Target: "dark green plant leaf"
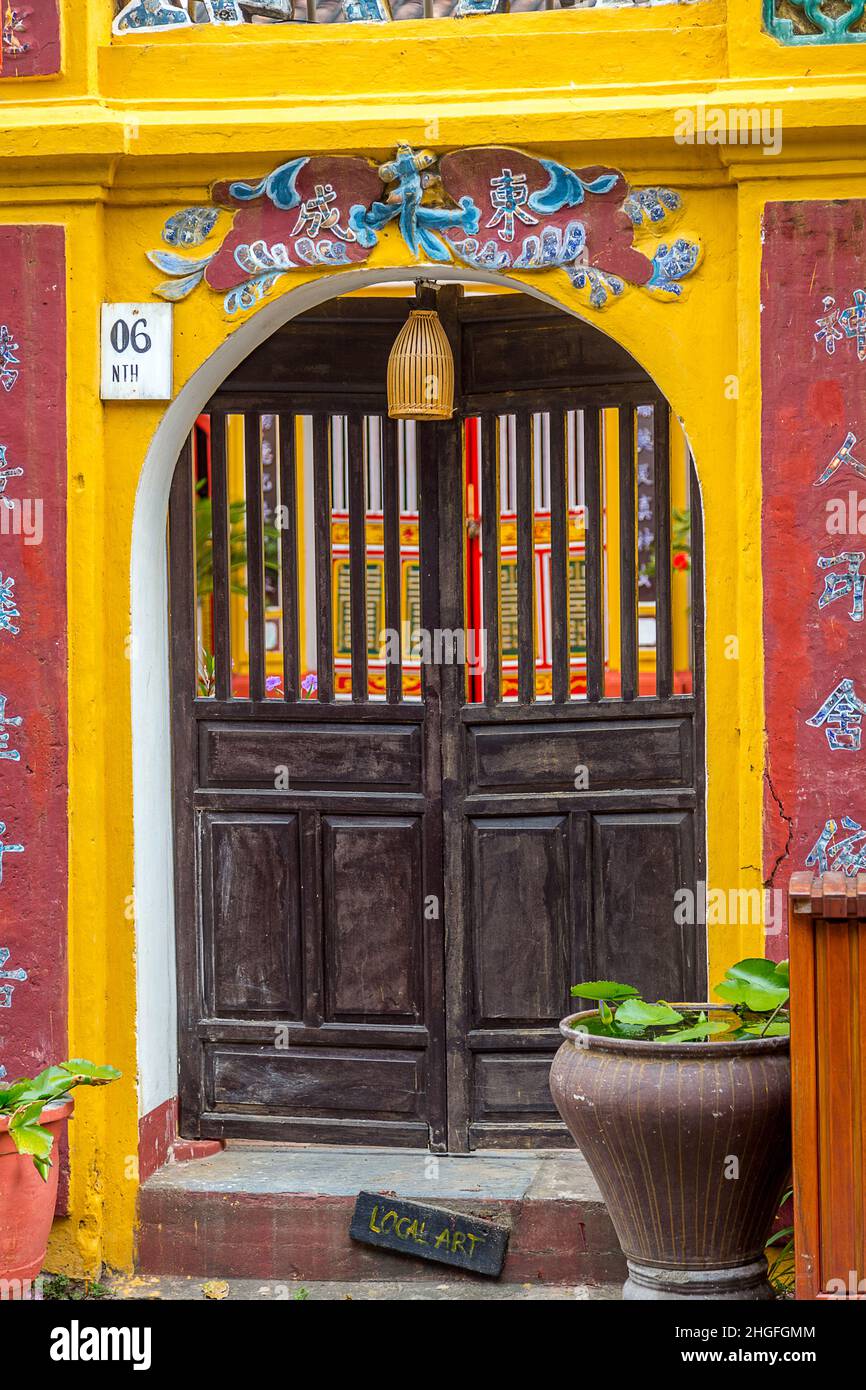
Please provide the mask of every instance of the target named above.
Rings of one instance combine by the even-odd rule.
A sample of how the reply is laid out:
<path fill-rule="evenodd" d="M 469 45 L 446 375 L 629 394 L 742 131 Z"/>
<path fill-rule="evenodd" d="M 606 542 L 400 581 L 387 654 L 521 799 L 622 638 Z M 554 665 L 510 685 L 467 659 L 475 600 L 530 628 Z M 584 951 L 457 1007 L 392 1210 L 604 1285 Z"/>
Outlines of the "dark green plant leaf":
<path fill-rule="evenodd" d="M 19 1154 L 26 1155 L 45 1161 L 49 1159 L 53 1145 L 53 1136 L 50 1131 L 40 1126 L 37 1121 L 42 1109 L 41 1101 L 32 1105 L 24 1107 L 14 1112 L 9 1124 L 9 1133 Z"/>
<path fill-rule="evenodd" d="M 769 1246 L 782 1241 L 786 1241 L 794 1236 L 794 1227 L 790 1226 L 781 1229 L 775 1233 L 766 1241 L 766 1245 Z"/>
<path fill-rule="evenodd" d="M 69 1084 L 100 1085 L 106 1084 L 121 1077 L 121 1072 L 110 1065 L 98 1065 L 83 1059 L 72 1059 L 62 1064 L 62 1068 L 72 1079 Z"/>
<path fill-rule="evenodd" d="M 772 1011 L 786 1002 L 789 996 L 789 990 L 786 970 L 780 974 L 775 962 L 760 958 L 748 958 L 737 963 L 728 969 L 724 980 L 716 986 L 716 991 L 724 1000 L 757 1012 Z"/>
<path fill-rule="evenodd" d="M 737 1032 L 737 1036 L 745 1038 L 774 1037 L 790 1036 L 790 1023 L 788 1019 L 781 1018 L 768 1024 L 764 1022 L 758 1022 L 746 1025 Z"/>
<path fill-rule="evenodd" d="M 39 1175 L 43 1182 L 47 1182 L 52 1164 L 51 1160 L 39 1157 L 34 1155 L 33 1162 L 35 1167 Z"/>
<path fill-rule="evenodd" d="M 612 981 L 600 980 L 573 985 L 570 992 L 572 996 L 593 1000 L 614 1003 L 638 995 L 639 991 L 631 986 Z"/>
<path fill-rule="evenodd" d="M 573 1032 L 580 1033 L 587 1033 L 594 1036 L 600 1036 L 611 1037 L 616 1036 L 613 1025 L 604 1023 L 597 1015 L 582 1020 L 571 1028 Z"/>
<path fill-rule="evenodd" d="M 731 1031 L 728 1023 L 704 1020 L 684 1029 L 668 1034 L 660 1035 L 656 1040 L 663 1042 L 683 1042 L 703 1039 Z"/>
<path fill-rule="evenodd" d="M 652 1027 L 683 1022 L 683 1016 L 664 1001 L 651 1005 L 638 998 L 628 998 L 617 1010 L 616 1018 L 619 1024 L 627 1024 L 642 1027 Z"/>

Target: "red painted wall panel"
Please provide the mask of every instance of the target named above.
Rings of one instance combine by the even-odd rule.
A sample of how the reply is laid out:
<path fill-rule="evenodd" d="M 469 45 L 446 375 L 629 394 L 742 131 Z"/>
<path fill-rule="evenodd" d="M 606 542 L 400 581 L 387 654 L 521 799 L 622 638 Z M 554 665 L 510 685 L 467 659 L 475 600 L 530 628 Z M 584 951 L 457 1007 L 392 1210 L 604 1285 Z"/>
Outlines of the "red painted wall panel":
<path fill-rule="evenodd" d="M 783 888 L 791 871 L 808 867 L 853 873 L 866 867 L 866 670 L 863 611 L 866 580 L 866 201 L 775 203 L 766 206 L 762 280 L 762 556 L 764 604 L 766 750 L 764 872 L 768 883 Z M 773 956 L 785 955 L 783 938 L 767 940 Z"/>
<path fill-rule="evenodd" d="M 59 73 L 61 68 L 60 18 L 58 0 L 2 0 L 3 39 L 0 77 L 22 77 L 45 76 Z"/>
<path fill-rule="evenodd" d="M 64 230 L 53 226 L 0 226 L 0 451 L 0 503 L 0 820 L 6 827 L 0 834 L 0 1015 L 0 1061 L 10 1077 L 30 1073 L 50 1061 L 63 1060 L 66 1050 L 67 814 L 66 475 L 66 335 Z"/>

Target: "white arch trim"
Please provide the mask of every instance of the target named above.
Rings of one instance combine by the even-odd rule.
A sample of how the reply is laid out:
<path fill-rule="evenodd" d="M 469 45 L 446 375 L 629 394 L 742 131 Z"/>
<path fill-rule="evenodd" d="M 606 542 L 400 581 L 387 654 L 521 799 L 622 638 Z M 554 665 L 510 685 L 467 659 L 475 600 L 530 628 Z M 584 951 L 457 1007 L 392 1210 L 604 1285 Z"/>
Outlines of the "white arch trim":
<path fill-rule="evenodd" d="M 194 374 L 169 405 L 147 452 L 136 495 L 131 552 L 131 581 L 133 782 L 138 1081 L 139 1116 L 144 1116 L 177 1095 L 177 1015 L 174 911 L 168 601 L 165 537 L 169 494 L 177 458 L 196 418 L 222 382 L 247 356 L 286 322 L 321 303 L 369 285 L 430 278 L 442 282 L 482 283 L 522 291 L 564 312 L 583 317 L 540 289 L 496 272 L 422 263 L 409 267 L 365 269 L 326 275 L 278 296 L 231 333 Z M 605 330 L 594 317 L 591 326 Z"/>

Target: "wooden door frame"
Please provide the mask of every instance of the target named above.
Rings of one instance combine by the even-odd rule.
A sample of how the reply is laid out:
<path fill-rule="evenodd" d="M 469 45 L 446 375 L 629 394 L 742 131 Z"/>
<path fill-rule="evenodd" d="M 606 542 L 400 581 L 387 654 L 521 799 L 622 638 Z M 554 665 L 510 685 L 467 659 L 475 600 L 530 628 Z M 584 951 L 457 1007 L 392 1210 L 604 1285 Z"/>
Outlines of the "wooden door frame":
<path fill-rule="evenodd" d="M 464 989 L 445 988 L 445 980 L 466 979 L 467 950 L 464 822 L 459 810 L 466 771 L 459 717 L 443 738 L 442 723 L 464 707 L 463 668 L 453 663 L 424 669 L 428 766 L 439 769 L 441 796 L 440 841 L 429 846 L 424 866 L 424 897 L 440 895 L 439 929 L 431 925 L 424 940 L 427 1000 L 444 999 L 444 1012 L 430 1011 L 431 1055 L 445 1053 L 445 1068 L 431 1066 L 431 1102 L 436 1095 L 435 1114 L 449 1118 L 447 1132 L 439 1122 L 431 1127 L 431 1149 L 465 1151 L 468 1147 L 470 1077 L 463 1044 L 468 1027 L 467 1001 Z M 503 391 L 497 394 L 467 394 L 453 422 L 419 428 L 419 479 L 428 519 L 426 531 L 422 523 L 422 625 L 460 631 L 464 627 L 462 563 L 455 566 L 454 557 L 463 555 L 462 509 L 455 507 L 455 480 L 462 472 L 461 421 L 483 409 L 506 412 L 518 405 L 542 410 L 551 404 L 551 392 Z M 183 646 L 179 625 L 171 623 L 172 731 L 174 742 L 175 879 L 178 967 L 179 1090 L 185 1134 L 200 1135 L 204 1090 L 203 1065 L 189 1045 L 195 1036 L 194 1014 L 203 985 L 195 938 L 181 928 L 186 914 L 198 915 L 200 890 L 195 878 L 195 826 L 190 815 L 194 778 L 178 774 L 178 758 L 190 771 L 194 765 L 198 721 L 181 710 L 176 675 L 195 684 L 195 643 Z M 695 581 L 693 591 L 696 764 L 696 871 L 700 878 L 705 856 L 704 664 L 703 641 L 703 557 L 700 491 L 692 464 L 691 487 Z M 571 388 L 567 393 L 569 406 L 582 403 L 613 404 L 629 397 L 629 385 L 619 382 Z M 182 554 L 173 547 L 170 570 L 170 602 L 189 609 L 194 601 Z M 192 507 L 174 499 L 188 444 L 179 458 L 172 487 L 172 524 L 192 536 Z M 306 411 L 324 408 L 324 396 L 297 393 L 273 403 L 259 402 L 264 409 Z M 234 394 L 230 385 L 214 395 L 223 409 L 258 408 L 249 393 Z M 455 332 L 457 292 L 441 308 L 447 331 Z M 352 400 L 356 409 L 373 410 L 369 396 Z M 634 388 L 634 399 L 648 400 L 648 387 Z M 577 709 L 569 712 L 574 718 L 591 717 Z M 644 700 L 640 711 L 653 712 Z"/>

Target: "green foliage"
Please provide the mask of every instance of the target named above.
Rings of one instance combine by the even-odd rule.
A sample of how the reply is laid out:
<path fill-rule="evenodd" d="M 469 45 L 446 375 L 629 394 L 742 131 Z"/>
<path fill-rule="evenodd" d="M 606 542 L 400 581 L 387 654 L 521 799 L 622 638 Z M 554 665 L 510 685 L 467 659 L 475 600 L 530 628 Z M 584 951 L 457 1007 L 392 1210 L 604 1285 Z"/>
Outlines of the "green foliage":
<path fill-rule="evenodd" d="M 793 1226 L 786 1226 L 773 1234 L 767 1242 L 767 1248 L 779 1246 L 779 1250 L 771 1252 L 769 1272 L 769 1280 L 777 1298 L 793 1298 L 795 1289 L 795 1247 Z M 789 1189 L 782 1196 L 780 1203 L 780 1213 L 793 1196 L 793 1190 Z"/>
<path fill-rule="evenodd" d="M 669 1042 L 703 1041 L 712 1036 L 730 1032 L 729 1024 L 719 1021 L 708 1021 L 702 1012 L 697 1023 L 684 1029 L 665 1035 L 665 1040 Z"/>
<path fill-rule="evenodd" d="M 749 958 L 738 962 L 727 971 L 724 980 L 716 986 L 716 991 L 722 998 L 736 1006 L 743 1006 L 753 1012 L 774 1011 L 785 1004 L 789 997 L 788 962 L 778 964 L 761 958 L 753 959 Z"/>
<path fill-rule="evenodd" d="M 49 1275 L 45 1280 L 43 1287 L 43 1299 L 47 1301 L 94 1301 L 112 1297 L 110 1288 L 98 1281 L 86 1279 L 82 1280 L 72 1279 L 64 1275 Z"/>
<path fill-rule="evenodd" d="M 640 992 L 633 987 L 615 982 L 602 980 L 584 983 L 571 987 L 571 996 L 578 996 L 590 1000 L 614 1002 L 637 996 Z"/>
<path fill-rule="evenodd" d="M 204 495 L 205 479 L 197 484 L 197 496 L 195 505 L 196 577 L 197 594 L 200 599 L 213 593 L 214 566 L 211 498 Z M 243 499 L 230 502 L 228 509 L 228 529 L 230 585 L 231 593 L 246 597 L 247 589 L 245 580 L 248 557 L 246 527 L 246 503 Z M 272 525 L 264 525 L 264 569 L 276 577 L 279 571 L 279 530 Z"/>
<path fill-rule="evenodd" d="M 616 1016 L 620 1023 L 643 1028 L 681 1023 L 684 1016 L 665 1003 L 649 1004 L 639 998 L 629 998 L 617 1009 Z"/>
<path fill-rule="evenodd" d="M 45 1068 L 37 1077 L 20 1079 L 5 1088 L 0 1087 L 0 1115 L 9 1115 L 9 1133 L 19 1154 L 31 1156 L 42 1179 L 47 1181 L 53 1145 L 52 1133 L 39 1124 L 43 1109 L 48 1105 L 61 1103 L 68 1099 L 70 1091 L 77 1085 L 103 1085 L 119 1078 L 121 1073 L 110 1065 L 101 1066 L 83 1059 L 72 1059 L 64 1063 Z"/>
<path fill-rule="evenodd" d="M 789 998 L 788 963 L 746 958 L 729 969 L 723 982 L 717 986 L 717 992 L 730 1005 L 726 1019 L 708 1019 L 705 1012 L 690 1010 L 683 1014 L 664 1001 L 649 1004 L 634 987 L 613 981 L 593 981 L 576 984 L 570 989 L 573 996 L 599 1002 L 596 1014 L 579 1022 L 577 1030 L 591 1035 L 673 1043 L 705 1041 L 715 1037 L 731 1040 L 748 1040 L 761 1037 L 788 1036 L 790 1029 L 787 1014 L 781 1012 Z"/>

